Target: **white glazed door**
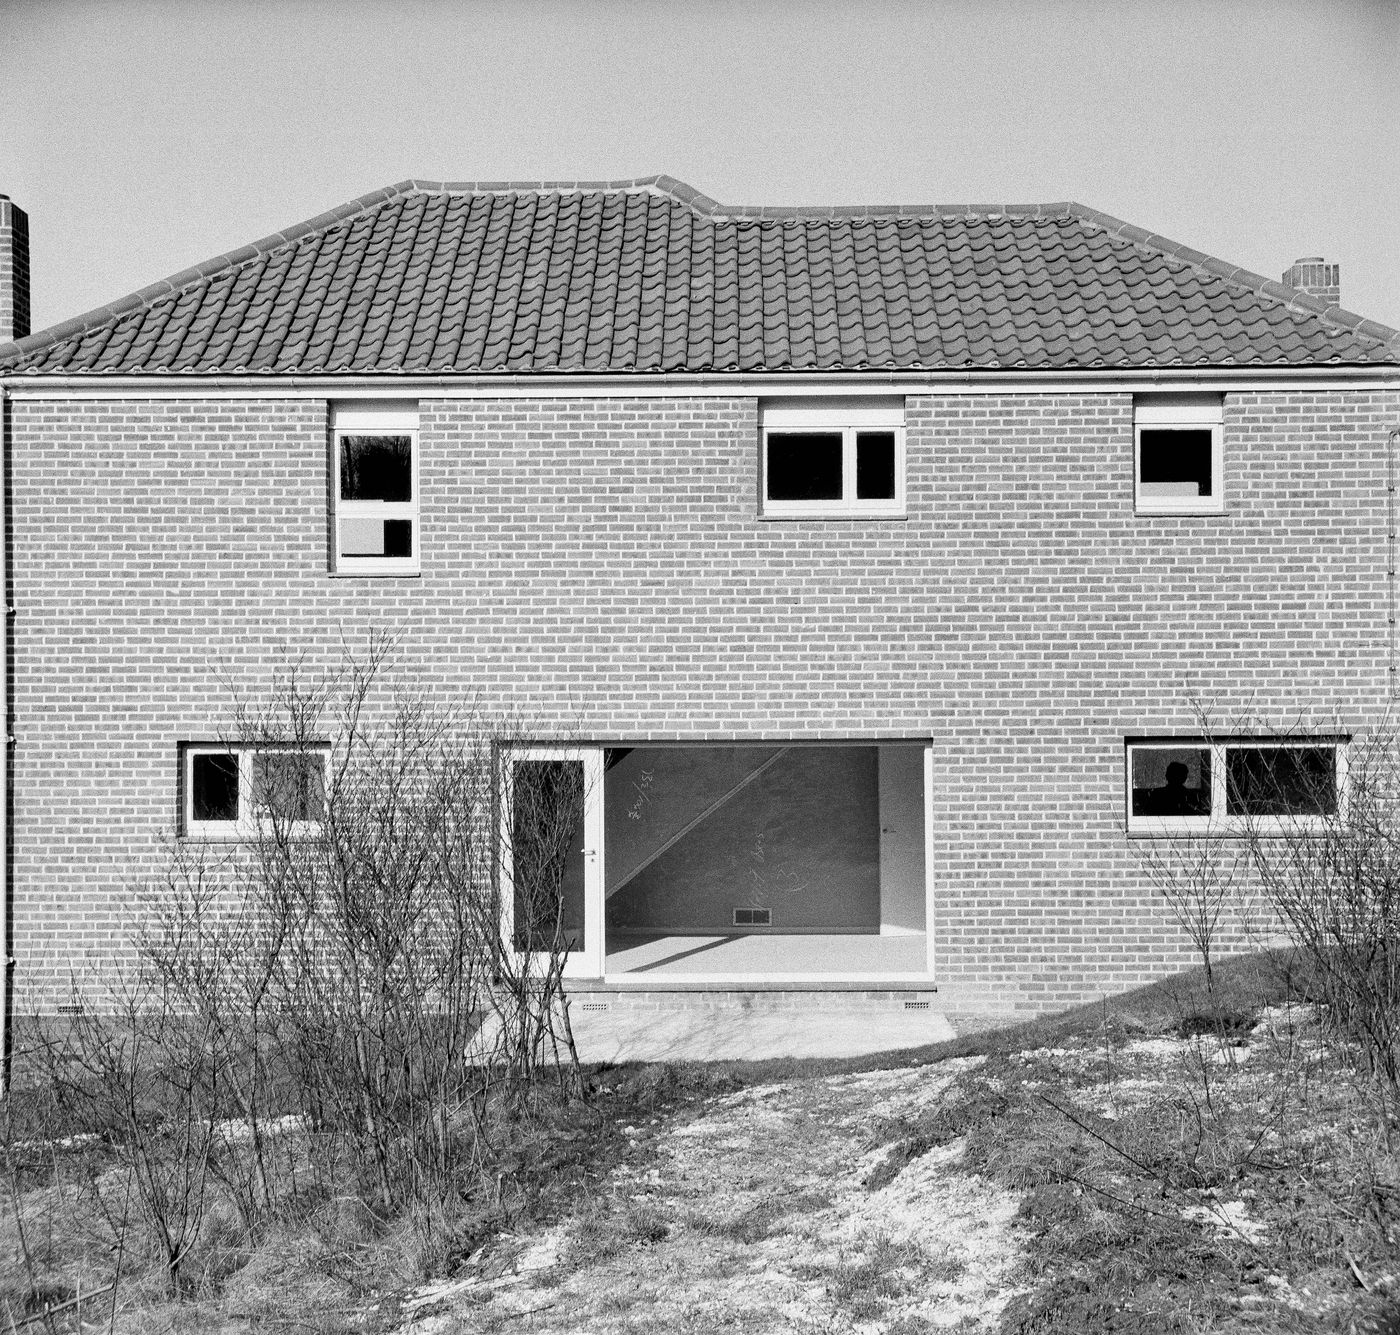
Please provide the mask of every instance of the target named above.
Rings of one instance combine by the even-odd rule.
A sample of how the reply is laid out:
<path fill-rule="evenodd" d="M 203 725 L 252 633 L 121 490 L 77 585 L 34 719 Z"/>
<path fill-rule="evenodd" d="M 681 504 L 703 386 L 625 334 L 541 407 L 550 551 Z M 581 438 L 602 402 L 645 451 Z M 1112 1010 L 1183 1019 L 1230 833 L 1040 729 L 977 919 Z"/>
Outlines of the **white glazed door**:
<path fill-rule="evenodd" d="M 501 814 L 502 862 L 502 934 L 505 947 L 517 956 L 546 956 L 553 950 L 564 951 L 563 974 L 568 977 L 602 978 L 604 959 L 603 926 L 602 749 L 533 747 L 508 751 Z"/>

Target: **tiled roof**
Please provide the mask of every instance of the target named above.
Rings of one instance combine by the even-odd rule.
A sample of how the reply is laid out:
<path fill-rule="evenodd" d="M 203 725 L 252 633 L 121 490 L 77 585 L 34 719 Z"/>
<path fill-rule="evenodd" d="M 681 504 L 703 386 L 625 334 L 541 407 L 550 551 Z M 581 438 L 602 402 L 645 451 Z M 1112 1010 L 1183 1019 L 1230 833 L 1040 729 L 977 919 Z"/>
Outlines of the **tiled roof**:
<path fill-rule="evenodd" d="M 1339 365 L 1400 362 L 1399 333 L 1079 205 L 795 209 L 723 207 L 669 177 L 598 183 L 405 183 L 383 190 L 1 350 L 0 369 L 19 373 L 357 374 L 878 371 Z"/>

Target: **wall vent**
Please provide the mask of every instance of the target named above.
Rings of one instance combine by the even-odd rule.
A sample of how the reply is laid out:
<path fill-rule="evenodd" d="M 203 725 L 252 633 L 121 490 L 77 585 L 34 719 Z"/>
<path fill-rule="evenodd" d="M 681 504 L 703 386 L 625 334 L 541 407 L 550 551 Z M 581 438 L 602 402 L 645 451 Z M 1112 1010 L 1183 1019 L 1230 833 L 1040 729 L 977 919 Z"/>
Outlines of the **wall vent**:
<path fill-rule="evenodd" d="M 580 1009 L 584 1011 L 605 1011 L 609 1010 L 609 1003 L 598 1001 L 586 1001 L 580 1003 Z"/>
<path fill-rule="evenodd" d="M 74 1017 L 83 1015 L 86 1011 L 82 1003 L 66 1003 L 57 1005 L 56 1011 L 59 1016 Z"/>
<path fill-rule="evenodd" d="M 733 926 L 771 926 L 771 908 L 736 907 L 733 911 Z"/>
<path fill-rule="evenodd" d="M 904 1002 L 904 1009 L 909 1010 L 929 1010 L 931 1003 L 927 1000 L 913 1000 Z"/>

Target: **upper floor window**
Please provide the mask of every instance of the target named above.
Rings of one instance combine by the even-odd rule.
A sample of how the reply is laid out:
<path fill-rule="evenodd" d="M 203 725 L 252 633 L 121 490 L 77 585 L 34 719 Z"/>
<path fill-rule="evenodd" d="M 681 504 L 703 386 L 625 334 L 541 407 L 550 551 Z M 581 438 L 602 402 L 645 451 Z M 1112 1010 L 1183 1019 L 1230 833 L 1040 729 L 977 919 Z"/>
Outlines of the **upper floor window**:
<path fill-rule="evenodd" d="M 328 749 L 323 745 L 272 745 L 208 743 L 186 743 L 181 746 L 182 833 L 207 838 L 247 838 L 278 830 L 295 834 L 312 834 L 324 814 Z"/>
<path fill-rule="evenodd" d="M 1194 739 L 1127 742 L 1128 831 L 1142 834 L 1279 832 L 1319 828 L 1338 813 L 1345 774 L 1345 749 L 1338 738 L 1247 738 L 1218 742 Z"/>
<path fill-rule="evenodd" d="M 418 455 L 418 414 L 415 404 L 352 403 L 332 406 L 334 570 L 338 573 L 383 574 L 410 574 L 419 572 Z"/>
<path fill-rule="evenodd" d="M 772 402 L 761 408 L 762 449 L 761 480 L 762 513 L 769 517 L 875 517 L 905 514 L 905 443 L 903 399 L 834 399 Z"/>
<path fill-rule="evenodd" d="M 1222 424 L 1222 401 L 1219 395 L 1183 394 L 1139 395 L 1134 402 L 1135 478 L 1135 509 L 1141 513 L 1219 513 L 1224 511 Z"/>

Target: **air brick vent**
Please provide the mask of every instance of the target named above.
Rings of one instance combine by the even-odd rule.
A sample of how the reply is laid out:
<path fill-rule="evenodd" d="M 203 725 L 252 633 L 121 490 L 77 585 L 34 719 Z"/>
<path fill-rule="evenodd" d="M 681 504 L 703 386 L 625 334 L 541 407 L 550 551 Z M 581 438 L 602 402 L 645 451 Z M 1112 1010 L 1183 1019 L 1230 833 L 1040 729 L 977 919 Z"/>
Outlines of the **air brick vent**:
<path fill-rule="evenodd" d="M 733 926 L 771 926 L 771 908 L 736 907 L 733 911 Z"/>
<path fill-rule="evenodd" d="M 904 1001 L 904 1009 L 909 1010 L 926 1010 L 930 1009 L 930 1002 L 925 1000 Z"/>

